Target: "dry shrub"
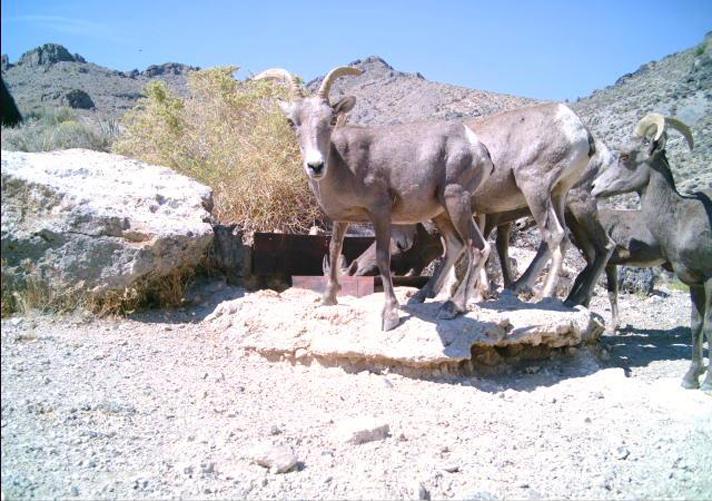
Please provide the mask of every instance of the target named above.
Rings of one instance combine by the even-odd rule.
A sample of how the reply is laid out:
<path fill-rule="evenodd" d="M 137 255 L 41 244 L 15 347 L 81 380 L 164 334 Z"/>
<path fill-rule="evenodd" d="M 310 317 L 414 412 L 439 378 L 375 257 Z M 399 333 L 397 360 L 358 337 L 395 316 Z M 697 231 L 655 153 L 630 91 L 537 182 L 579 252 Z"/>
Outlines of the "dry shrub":
<path fill-rule="evenodd" d="M 147 98 L 141 100 L 136 108 L 126 114 L 123 120 L 124 131 L 114 146 L 115 152 L 155 164 L 166 165 L 211 187 L 214 191 L 214 215 L 224 224 L 236 223 L 247 231 L 263 230 L 304 231 L 321 219 L 318 206 L 308 187 L 300 162 L 299 150 L 294 136 L 275 103 L 275 98 L 286 98 L 286 89 L 272 82 L 238 82 L 232 76 L 237 68 L 225 67 L 194 72 L 189 75 L 190 96 L 184 99 L 172 94 L 162 81 L 150 83 L 146 89 Z"/>
<path fill-rule="evenodd" d="M 53 286 L 46 281 L 33 274 L 29 275 L 20 283 L 10 284 L 4 279 L 2 290 L 2 317 L 8 316 L 16 312 L 27 314 L 33 311 L 43 313 L 65 313 L 79 308 L 101 315 L 126 315 L 146 307 L 175 307 L 183 304 L 186 292 L 197 271 L 192 268 L 182 268 L 162 276 L 148 276 L 132 287 L 119 291 L 112 291 L 96 296 L 80 288 L 74 290 L 65 287 L 59 288 Z"/>
<path fill-rule="evenodd" d="M 80 116 L 69 108 L 60 107 L 43 109 L 28 116 L 25 121 L 13 127 L 2 127 L 2 148 L 7 150 L 31 152 L 51 151 L 59 149 L 82 148 L 100 151 L 109 151 L 112 143 L 118 135 L 118 127 L 115 121 L 97 116 L 92 118 Z"/>

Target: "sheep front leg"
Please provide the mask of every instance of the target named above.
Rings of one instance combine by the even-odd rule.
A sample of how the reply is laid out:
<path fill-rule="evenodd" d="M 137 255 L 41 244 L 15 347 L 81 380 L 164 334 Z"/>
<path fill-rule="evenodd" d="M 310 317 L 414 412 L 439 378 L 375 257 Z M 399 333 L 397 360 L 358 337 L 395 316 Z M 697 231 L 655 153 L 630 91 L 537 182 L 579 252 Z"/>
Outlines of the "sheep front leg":
<path fill-rule="evenodd" d="M 336 297 L 341 288 L 338 282 L 338 275 L 340 270 L 339 263 L 344 237 L 349 224 L 346 222 L 333 222 L 333 228 L 332 235 L 329 246 L 329 256 L 330 262 L 327 286 L 322 298 L 321 304 L 325 306 L 338 304 Z"/>
<path fill-rule="evenodd" d="M 399 318 L 398 311 L 399 305 L 395 295 L 390 269 L 390 242 L 391 236 L 390 217 L 386 214 L 376 214 L 372 216 L 372 221 L 375 230 L 376 244 L 376 258 L 384 289 L 385 303 L 382 315 L 382 330 L 387 331 L 396 327 L 399 323 Z"/>

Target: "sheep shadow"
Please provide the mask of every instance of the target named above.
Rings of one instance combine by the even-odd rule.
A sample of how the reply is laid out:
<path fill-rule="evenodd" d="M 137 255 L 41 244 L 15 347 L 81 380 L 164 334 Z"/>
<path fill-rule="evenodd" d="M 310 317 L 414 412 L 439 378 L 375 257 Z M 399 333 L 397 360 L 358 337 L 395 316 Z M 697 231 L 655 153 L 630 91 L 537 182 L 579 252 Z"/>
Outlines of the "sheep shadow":
<path fill-rule="evenodd" d="M 442 377 L 420 377 L 437 383 L 472 386 L 484 392 L 495 393 L 508 389 L 520 391 L 533 391 L 540 387 L 553 386 L 566 379 L 585 376 L 606 368 L 598 361 L 597 346 L 587 346 L 554 348 L 522 342 L 508 346 L 487 346 L 488 343 L 471 343 L 472 336 L 462 335 L 469 332 L 478 332 L 480 336 L 488 337 L 488 332 L 502 332 L 501 324 L 491 320 L 474 318 L 470 315 L 461 315 L 451 320 L 437 319 L 437 313 L 444 302 L 430 301 L 423 304 L 409 303 L 402 306 L 400 310 L 407 314 L 401 322 L 407 322 L 414 318 L 434 325 L 443 347 L 443 354 L 454 357 L 460 357 L 468 351 L 475 368 L 461 372 L 453 371 Z M 490 310 L 502 313 L 525 309 L 570 312 L 575 310 L 564 305 L 562 301 L 549 299 L 534 303 L 525 303 L 514 297 L 506 297 L 477 304 L 479 310 Z M 538 325 L 514 327 L 507 335 L 520 335 L 538 327 Z"/>
<path fill-rule="evenodd" d="M 607 334 L 601 337 L 601 345 L 608 350 L 611 356 L 608 364 L 612 366 L 621 367 L 629 376 L 632 368 L 641 367 L 646 367 L 655 362 L 664 361 L 689 361 L 691 356 L 691 332 L 689 327 L 683 326 L 678 326 L 671 329 L 645 329 L 627 326 L 614 334 Z M 705 356 L 709 355 L 707 348 Z"/>

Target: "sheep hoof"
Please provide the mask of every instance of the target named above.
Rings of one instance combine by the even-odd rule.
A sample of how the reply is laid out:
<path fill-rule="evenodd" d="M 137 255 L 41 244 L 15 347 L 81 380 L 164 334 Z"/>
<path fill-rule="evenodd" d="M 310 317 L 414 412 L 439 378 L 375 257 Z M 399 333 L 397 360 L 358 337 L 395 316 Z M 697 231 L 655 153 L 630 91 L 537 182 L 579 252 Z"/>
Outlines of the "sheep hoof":
<path fill-rule="evenodd" d="M 393 329 L 399 325 L 400 319 L 396 311 L 390 311 L 388 312 L 384 312 L 382 318 L 382 331 L 388 331 Z"/>
<path fill-rule="evenodd" d="M 453 301 L 450 300 L 442 305 L 438 313 L 437 318 L 447 320 L 453 319 L 463 312 L 462 308 L 457 307 Z"/>
<path fill-rule="evenodd" d="M 338 304 L 336 298 L 332 296 L 323 296 L 321 302 L 321 306 L 332 306 Z"/>
<path fill-rule="evenodd" d="M 697 377 L 688 377 L 688 375 L 686 375 L 683 379 L 681 383 L 681 386 L 685 389 L 696 389 L 700 388 L 700 386 Z"/>

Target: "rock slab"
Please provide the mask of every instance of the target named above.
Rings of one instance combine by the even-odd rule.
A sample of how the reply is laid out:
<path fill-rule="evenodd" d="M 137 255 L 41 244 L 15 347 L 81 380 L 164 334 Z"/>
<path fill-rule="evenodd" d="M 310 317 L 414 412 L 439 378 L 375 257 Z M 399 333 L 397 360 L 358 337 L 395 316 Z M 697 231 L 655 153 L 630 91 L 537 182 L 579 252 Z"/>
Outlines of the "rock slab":
<path fill-rule="evenodd" d="M 498 366 L 504 356 L 528 358 L 528 354 L 549 354 L 551 349 L 572 346 L 597 339 L 603 331 L 603 319 L 582 307 L 568 308 L 559 300 L 546 300 L 539 303 L 524 303 L 511 296 L 503 296 L 496 300 L 480 303 L 471 311 L 452 320 L 437 319 L 440 301 L 408 305 L 406 299 L 416 291 L 412 288 L 396 287 L 401 306 L 401 324 L 390 332 L 380 331 L 380 313 L 383 306 L 383 293 L 378 293 L 360 298 L 340 297 L 338 305 L 326 307 L 319 305 L 319 295 L 310 291 L 291 288 L 280 294 L 273 291 L 260 291 L 219 305 L 205 322 L 230 337 L 231 341 L 245 349 L 275 360 L 285 359 L 301 363 L 316 363 L 356 370 L 392 370 L 409 375 L 439 375 L 451 372 L 470 372 L 477 368 Z"/>
<path fill-rule="evenodd" d="M 3 287 L 21 287 L 30 276 L 61 290 L 85 291 L 100 296 L 112 291 L 120 292 L 135 286 L 143 280 L 160 278 L 180 269 L 195 267 L 204 259 L 214 236 L 209 221 L 212 199 L 211 189 L 169 169 L 110 154 L 78 149 L 42 153 L 2 152 L 2 225 Z"/>

